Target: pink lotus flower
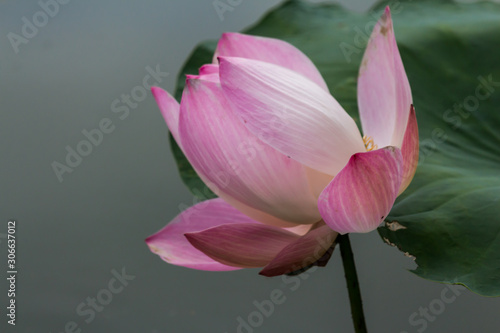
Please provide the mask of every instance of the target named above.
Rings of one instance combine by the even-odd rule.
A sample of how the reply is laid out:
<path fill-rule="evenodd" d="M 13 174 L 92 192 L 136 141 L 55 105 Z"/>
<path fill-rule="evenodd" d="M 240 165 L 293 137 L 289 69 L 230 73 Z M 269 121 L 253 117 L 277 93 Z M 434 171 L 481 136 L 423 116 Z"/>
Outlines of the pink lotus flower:
<path fill-rule="evenodd" d="M 287 273 L 315 264 L 325 264 L 338 233 L 367 232 L 376 229 L 390 211 L 396 198 L 409 184 L 415 172 L 418 155 L 418 129 L 409 84 L 395 40 L 389 8 L 374 28 L 361 65 L 358 83 L 358 104 L 364 138 L 354 121 L 331 95 L 319 71 L 303 53 L 285 41 L 233 33 L 225 33 L 218 43 L 213 63 L 201 67 L 198 75 L 188 75 L 180 106 L 164 89 L 153 87 L 152 91 L 174 138 L 200 177 L 220 197 L 197 204 L 183 212 L 159 232 L 149 237 L 146 241 L 151 250 L 169 263 L 196 269 L 218 271 L 252 267 L 264 267 L 260 274 L 271 276 Z"/>

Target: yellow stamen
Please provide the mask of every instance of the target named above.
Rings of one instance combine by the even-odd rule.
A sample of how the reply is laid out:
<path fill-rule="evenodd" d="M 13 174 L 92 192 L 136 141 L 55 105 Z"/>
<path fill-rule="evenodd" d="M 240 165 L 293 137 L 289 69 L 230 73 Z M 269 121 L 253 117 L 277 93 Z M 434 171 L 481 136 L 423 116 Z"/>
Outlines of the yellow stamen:
<path fill-rule="evenodd" d="M 363 136 L 363 140 L 366 150 L 367 151 L 371 151 L 377 149 L 378 149 L 378 147 L 374 142 L 372 138 L 368 136 Z"/>

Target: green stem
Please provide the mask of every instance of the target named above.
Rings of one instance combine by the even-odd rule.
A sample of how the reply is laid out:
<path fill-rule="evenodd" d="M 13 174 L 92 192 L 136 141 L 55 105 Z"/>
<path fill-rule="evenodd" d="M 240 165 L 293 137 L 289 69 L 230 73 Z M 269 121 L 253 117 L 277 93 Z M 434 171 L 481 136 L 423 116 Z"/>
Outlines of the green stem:
<path fill-rule="evenodd" d="M 352 318 L 355 330 L 356 333 L 367 333 L 366 325 L 363 310 L 361 295 L 353 254 L 348 234 L 337 236 L 337 242 L 339 243 L 348 291 L 350 301 Z"/>

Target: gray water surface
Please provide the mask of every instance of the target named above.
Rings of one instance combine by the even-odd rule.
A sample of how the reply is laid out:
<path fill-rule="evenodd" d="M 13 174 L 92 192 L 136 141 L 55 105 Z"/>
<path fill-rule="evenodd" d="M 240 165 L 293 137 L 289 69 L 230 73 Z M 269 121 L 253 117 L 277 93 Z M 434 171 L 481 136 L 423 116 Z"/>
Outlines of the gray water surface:
<path fill-rule="evenodd" d="M 172 92 L 177 73 L 194 46 L 202 40 L 218 38 L 223 31 L 240 31 L 281 1 L 243 1 L 220 19 L 210 1 L 69 1 L 44 23 L 43 15 L 36 18 L 40 26 L 36 31 L 25 30 L 30 38 L 12 43 L 13 33 L 22 37 L 23 17 L 31 21 L 41 8 L 37 1 L 0 1 L 0 127 L 1 156 L 0 237 L 6 235 L 8 219 L 17 219 L 17 309 L 16 326 L 7 325 L 6 238 L 0 238 L 0 332 L 138 332 L 142 333 L 235 332 L 242 321 L 254 324 L 253 332 L 353 332 L 340 257 L 336 251 L 327 267 L 295 279 L 265 278 L 258 275 L 258 269 L 224 273 L 203 272 L 167 265 L 147 249 L 144 239 L 162 227 L 183 209 L 193 204 L 193 198 L 181 182 L 169 149 L 167 128 L 150 93 L 143 97 L 141 87 L 145 76 L 158 67 L 157 84 Z M 404 269 L 415 267 L 413 261 L 382 242 L 374 231 L 368 235 L 352 235 L 364 299 L 368 325 L 373 332 L 497 332 L 500 322 L 500 299 L 487 299 L 462 290 L 447 291 L 446 286 L 420 279 Z M 89 154 L 58 178 L 51 165 L 55 162 L 64 163 L 69 150 L 79 146 Z M 274 289 L 281 293 L 280 301 L 267 317 L 257 313 L 257 305 L 269 299 Z M 79 142 L 86 139 L 82 131 L 93 133 L 96 127 L 108 132 L 90 148 Z M 366 10 L 373 1 L 344 1 L 345 5 L 357 10 Z M 136 99 L 128 106 L 121 96 L 132 94 Z M 444 303 L 442 294 L 453 301 Z"/>

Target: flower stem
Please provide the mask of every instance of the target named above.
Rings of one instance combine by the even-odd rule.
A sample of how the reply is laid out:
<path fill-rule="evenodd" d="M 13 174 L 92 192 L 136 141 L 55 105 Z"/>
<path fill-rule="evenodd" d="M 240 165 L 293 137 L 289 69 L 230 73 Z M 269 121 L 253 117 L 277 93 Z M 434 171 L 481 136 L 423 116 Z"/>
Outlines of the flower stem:
<path fill-rule="evenodd" d="M 338 235 L 337 242 L 339 243 L 348 291 L 350 301 L 352 318 L 354 327 L 356 333 L 367 333 L 366 325 L 363 310 L 361 295 L 353 254 L 348 234 L 343 235 Z"/>

